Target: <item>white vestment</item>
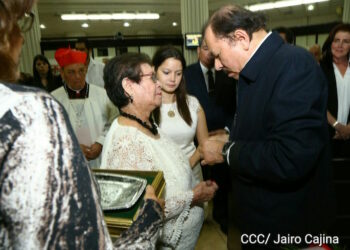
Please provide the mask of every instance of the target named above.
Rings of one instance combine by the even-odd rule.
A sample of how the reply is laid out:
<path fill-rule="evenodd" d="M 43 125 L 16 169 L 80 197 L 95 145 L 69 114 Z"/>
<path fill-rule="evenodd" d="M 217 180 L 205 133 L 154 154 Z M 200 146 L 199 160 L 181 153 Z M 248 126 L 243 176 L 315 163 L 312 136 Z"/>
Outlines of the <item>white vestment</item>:
<path fill-rule="evenodd" d="M 188 105 L 192 121 L 191 127 L 185 121 L 180 115 L 177 106 L 176 102 L 167 104 L 163 102 L 160 108 L 161 116 L 160 124 L 159 126 L 165 134 L 167 134 L 175 143 L 179 145 L 181 149 L 187 156 L 190 159 L 196 150 L 194 139 L 196 132 L 198 121 L 198 113 L 201 108 L 200 104 L 196 97 L 188 95 L 187 97 Z M 203 176 L 200 163 L 199 161 L 192 169 L 197 182 L 198 183 L 203 181 Z M 169 111 L 175 113 L 174 117 L 169 117 L 168 114 Z"/>
<path fill-rule="evenodd" d="M 104 89 L 95 85 L 89 84 L 89 94 L 88 98 L 82 99 L 69 99 L 64 87 L 61 87 L 50 93 L 64 106 L 64 107 L 69 116 L 70 122 L 77 137 L 80 144 L 88 146 L 96 142 L 100 143 L 102 146 L 104 143 L 105 137 L 113 120 L 117 115 L 117 109 L 110 101 Z M 94 160 L 88 161 L 91 168 L 99 168 L 101 163 L 101 153 L 100 156 Z M 77 110 L 81 110 L 81 113 Z"/>

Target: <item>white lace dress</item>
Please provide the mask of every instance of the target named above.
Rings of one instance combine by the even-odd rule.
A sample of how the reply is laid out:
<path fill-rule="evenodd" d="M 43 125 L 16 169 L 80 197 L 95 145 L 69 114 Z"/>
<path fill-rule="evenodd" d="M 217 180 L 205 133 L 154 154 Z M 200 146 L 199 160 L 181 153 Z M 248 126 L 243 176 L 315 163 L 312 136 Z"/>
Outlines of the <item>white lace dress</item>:
<path fill-rule="evenodd" d="M 171 104 L 162 104 L 160 109 L 161 115 L 160 125 L 159 126 L 163 132 L 169 136 L 175 143 L 179 145 L 181 149 L 187 156 L 189 158 L 192 156 L 196 149 L 194 142 L 194 138 L 196 134 L 196 130 L 198 122 L 198 113 L 201 108 L 198 100 L 193 96 L 187 95 L 188 106 L 191 114 L 192 122 L 191 126 L 188 125 L 180 115 L 175 102 Z M 196 184 L 203 180 L 203 176 L 200 163 L 198 162 L 193 168 L 192 170 L 196 180 Z M 168 111 L 173 111 L 176 115 L 173 117 L 168 116 Z"/>
<path fill-rule="evenodd" d="M 179 249 L 194 249 L 198 237 L 204 220 L 202 208 L 197 206 L 190 207 L 193 196 L 192 189 L 195 181 L 187 158 L 176 144 L 163 133 L 159 131 L 160 139 L 154 139 L 148 136 L 134 127 L 120 125 L 117 118 L 113 123 L 107 135 L 103 149 L 101 168 L 132 170 L 155 171 L 163 171 L 166 184 L 164 195 L 165 203 L 165 219 L 161 242 L 163 248 L 169 247 Z"/>

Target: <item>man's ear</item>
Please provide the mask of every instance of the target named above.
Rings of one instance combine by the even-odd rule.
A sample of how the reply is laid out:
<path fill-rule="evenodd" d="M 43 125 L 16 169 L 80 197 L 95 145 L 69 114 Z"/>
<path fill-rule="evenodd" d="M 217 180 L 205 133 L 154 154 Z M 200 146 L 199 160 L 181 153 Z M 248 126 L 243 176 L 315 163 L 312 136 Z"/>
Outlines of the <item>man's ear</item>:
<path fill-rule="evenodd" d="M 133 83 L 129 78 L 125 77 L 126 78 L 123 78 L 122 82 L 122 86 L 124 90 L 128 96 L 132 96 L 133 92 L 133 88 L 134 84 Z"/>
<path fill-rule="evenodd" d="M 233 32 L 233 36 L 236 42 L 240 44 L 244 50 L 249 50 L 250 45 L 251 41 L 248 34 L 245 30 L 241 29 L 238 29 Z"/>

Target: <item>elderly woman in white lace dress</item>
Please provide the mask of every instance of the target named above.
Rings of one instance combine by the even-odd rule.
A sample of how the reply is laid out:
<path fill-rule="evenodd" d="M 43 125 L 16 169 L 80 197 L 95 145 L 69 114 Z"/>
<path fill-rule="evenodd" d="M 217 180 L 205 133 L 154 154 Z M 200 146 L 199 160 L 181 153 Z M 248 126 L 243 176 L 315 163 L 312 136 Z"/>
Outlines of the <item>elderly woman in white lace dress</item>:
<path fill-rule="evenodd" d="M 218 187 L 215 183 L 210 181 L 201 182 L 194 187 L 194 179 L 188 159 L 177 145 L 157 128 L 150 116 L 151 112 L 161 104 L 162 93 L 149 59 L 147 55 L 130 53 L 112 59 L 106 66 L 104 72 L 105 87 L 111 100 L 120 110 L 120 117 L 114 121 L 107 135 L 103 151 L 101 168 L 155 171 L 163 171 L 166 184 L 165 193 L 165 219 L 162 236 L 159 244 L 160 248 L 185 249 L 194 249 L 203 223 L 203 209 L 199 206 L 204 202 L 210 200 L 214 195 Z"/>

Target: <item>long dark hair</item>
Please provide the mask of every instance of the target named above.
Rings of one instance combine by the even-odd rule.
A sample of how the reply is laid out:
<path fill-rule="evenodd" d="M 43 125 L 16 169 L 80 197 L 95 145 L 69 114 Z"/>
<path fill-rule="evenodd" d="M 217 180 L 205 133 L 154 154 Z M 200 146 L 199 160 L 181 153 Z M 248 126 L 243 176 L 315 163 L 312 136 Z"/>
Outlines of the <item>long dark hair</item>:
<path fill-rule="evenodd" d="M 47 58 L 44 56 L 40 54 L 39 54 L 35 56 L 33 60 L 33 73 L 34 81 L 38 83 L 41 83 L 41 78 L 39 74 L 39 73 L 36 68 L 36 64 L 38 60 L 45 62 L 48 66 L 47 78 L 48 84 L 49 86 L 49 83 L 54 81 L 54 77 L 52 71 L 51 66 Z"/>
<path fill-rule="evenodd" d="M 329 35 L 324 43 L 323 47 L 322 48 L 323 60 L 326 64 L 331 65 L 333 61 L 333 56 L 331 50 L 331 46 L 336 34 L 340 31 L 349 32 L 350 34 L 350 24 L 342 23 L 341 23 L 337 25 L 331 30 Z M 349 59 L 349 54 L 348 52 L 347 58 Z"/>
<path fill-rule="evenodd" d="M 18 25 L 18 21 L 24 16 L 24 14 L 29 12 L 34 4 L 34 0 L 1 0 L 0 3 L 0 66 L 0 80 L 11 82 L 15 82 L 18 75 L 18 66 L 14 59 L 12 58 L 11 53 L 13 49 L 13 46 L 21 46 L 19 44 L 21 37 L 21 33 L 20 29 Z"/>
<path fill-rule="evenodd" d="M 177 106 L 179 113 L 186 123 L 190 126 L 192 125 L 192 120 L 187 101 L 187 96 L 186 85 L 185 81 L 184 74 L 182 74 L 182 78 L 178 87 L 175 91 Z M 183 70 L 185 69 L 186 65 L 185 59 L 180 51 L 174 47 L 170 46 L 166 46 L 161 48 L 157 50 L 153 58 L 152 62 L 156 72 L 161 64 L 166 60 L 170 58 L 173 58 L 180 61 L 182 65 Z M 161 119 L 160 109 L 158 106 L 153 112 L 154 119 L 157 124 L 159 124 Z"/>

